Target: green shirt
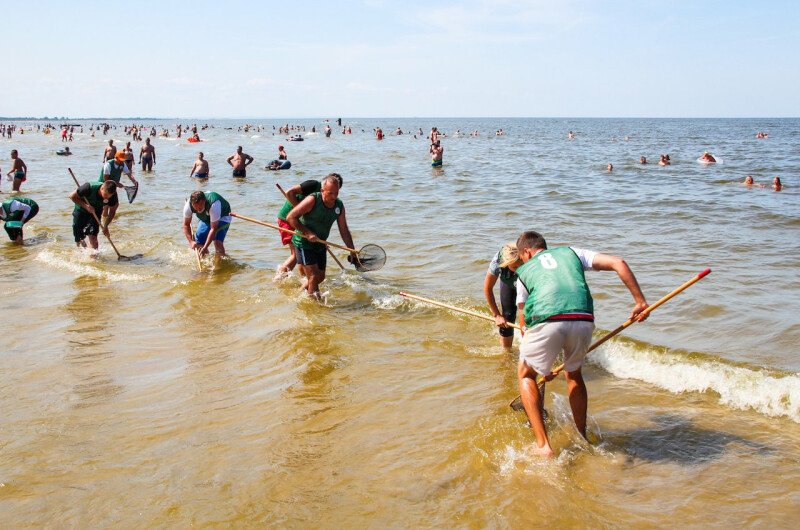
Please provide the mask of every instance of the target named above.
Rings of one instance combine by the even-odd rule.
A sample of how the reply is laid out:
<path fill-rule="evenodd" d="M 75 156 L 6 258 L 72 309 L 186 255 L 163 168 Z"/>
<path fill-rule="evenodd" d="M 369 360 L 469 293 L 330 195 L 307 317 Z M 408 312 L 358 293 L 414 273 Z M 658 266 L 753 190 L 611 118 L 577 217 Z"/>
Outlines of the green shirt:
<path fill-rule="evenodd" d="M 519 279 L 528 291 L 529 295 L 523 308 L 526 326 L 531 327 L 557 315 L 569 313 L 582 313 L 593 314 L 593 302 L 588 285 L 585 280 L 583 265 L 580 259 L 570 247 L 557 247 L 552 249 L 541 251 L 517 269 Z"/>
<path fill-rule="evenodd" d="M 21 221 L 24 213 L 22 210 L 11 211 L 12 203 L 15 201 L 26 205 L 32 208 L 39 206 L 34 200 L 20 197 L 4 200 L 1 205 L 4 215 L 4 219 L 6 222 L 11 221 Z"/>
<path fill-rule="evenodd" d="M 107 205 L 113 206 L 113 198 L 106 200 L 100 195 L 100 189 L 103 183 L 97 182 L 89 182 L 82 185 L 78 188 L 78 196 L 82 198 L 92 206 L 99 218 L 102 214 L 102 208 Z M 77 204 L 74 206 L 74 212 L 84 212 L 89 213 L 83 208 Z"/>
<path fill-rule="evenodd" d="M 118 167 L 114 159 L 112 159 L 105 164 L 101 170 L 99 178 L 97 182 L 103 183 L 104 179 L 105 167 L 110 164 L 109 180 L 113 180 L 114 182 L 119 183 L 125 167 L 123 163 Z"/>
<path fill-rule="evenodd" d="M 301 193 L 295 195 L 296 199 L 300 201 L 310 194 L 321 191 L 321 182 L 316 180 L 308 180 L 300 184 L 301 189 Z M 294 206 L 287 199 L 278 214 L 278 219 L 285 221 L 288 214 Z"/>
<path fill-rule="evenodd" d="M 315 198 L 315 204 L 311 211 L 300 217 L 300 222 L 321 239 L 327 240 L 332 226 L 343 210 L 343 203 L 337 198 L 333 207 L 329 208 L 324 204 L 321 192 L 316 192 L 311 195 Z M 312 249 L 325 252 L 325 245 L 318 243 L 313 243 L 298 235 L 294 235 L 292 241 L 295 246 L 305 249 Z"/>
<path fill-rule="evenodd" d="M 221 205 L 221 211 L 220 218 L 230 215 L 231 210 L 230 205 L 223 197 L 215 192 L 204 192 L 205 200 L 205 205 L 203 211 L 196 211 L 191 204 L 191 199 L 189 202 L 190 210 L 201 220 L 210 226 L 210 216 L 209 212 L 212 206 L 215 202 L 220 201 Z"/>

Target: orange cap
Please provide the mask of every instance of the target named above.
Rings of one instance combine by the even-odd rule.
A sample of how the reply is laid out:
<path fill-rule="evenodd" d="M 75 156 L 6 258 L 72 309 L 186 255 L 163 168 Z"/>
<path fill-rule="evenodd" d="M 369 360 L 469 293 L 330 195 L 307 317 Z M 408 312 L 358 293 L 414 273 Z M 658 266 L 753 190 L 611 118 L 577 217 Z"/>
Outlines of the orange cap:
<path fill-rule="evenodd" d="M 115 156 L 115 160 L 118 162 L 123 162 L 126 160 L 126 156 L 124 152 L 120 151 L 118 151 Z"/>

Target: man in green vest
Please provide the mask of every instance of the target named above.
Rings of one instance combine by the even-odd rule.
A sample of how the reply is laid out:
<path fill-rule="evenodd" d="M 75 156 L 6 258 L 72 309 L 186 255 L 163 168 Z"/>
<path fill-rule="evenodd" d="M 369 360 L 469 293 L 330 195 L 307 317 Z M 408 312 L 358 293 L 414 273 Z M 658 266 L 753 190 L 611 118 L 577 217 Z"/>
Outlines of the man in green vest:
<path fill-rule="evenodd" d="M 580 433 L 586 438 L 587 391 L 581 372 L 584 359 L 591 342 L 594 325 L 593 300 L 584 276 L 586 270 L 615 270 L 636 301 L 630 318 L 640 321 L 647 317 L 640 314 L 648 305 L 633 273 L 622 258 L 571 247 L 559 247 L 548 249 L 545 239 L 535 231 L 523 232 L 517 241 L 518 256 L 524 262 L 517 270 L 517 302 L 520 309 L 520 324 L 523 328 L 518 375 L 520 395 L 536 439 L 535 453 L 548 457 L 553 455 L 542 416 L 542 398 L 537 389 L 536 380 L 537 374 L 552 380 L 551 369 L 557 355 L 563 350 L 569 398 L 574 420 Z"/>
<path fill-rule="evenodd" d="M 314 180 L 308 180 L 291 187 L 285 193 L 287 198 L 284 203 L 278 214 L 278 226 L 292 231 L 293 227 L 285 220 L 288 213 L 302 200 L 313 193 L 321 191 L 322 181 Z M 292 243 L 293 234 L 281 230 L 280 235 L 282 245 L 289 245 L 290 255 L 287 259 L 278 269 L 275 278 L 279 279 L 289 272 L 295 267 L 296 263 L 295 247 Z M 343 178 L 337 173 L 331 173 L 337 180 L 340 190 L 343 184 Z"/>
<path fill-rule="evenodd" d="M 101 182 L 92 182 L 84 183 L 68 196 L 75 205 L 73 212 L 73 233 L 76 244 L 80 247 L 86 247 L 84 240 L 88 237 L 91 248 L 96 250 L 98 246 L 97 235 L 100 228 L 98 221 L 105 207 L 109 211 L 102 228 L 103 233 L 109 237 L 108 226 L 114 218 L 118 203 L 115 182 L 111 181 Z"/>
<path fill-rule="evenodd" d="M 208 253 L 208 247 L 213 241 L 215 248 L 216 256 L 225 256 L 224 240 L 232 220 L 230 204 L 220 195 L 214 192 L 194 191 L 185 205 L 183 212 L 184 217 L 183 226 L 183 232 L 192 249 L 200 249 L 200 256 Z M 193 213 L 200 220 L 193 240 L 191 234 L 191 222 Z"/>
<path fill-rule="evenodd" d="M 289 212 L 286 218 L 287 222 L 304 236 L 296 235 L 292 238 L 300 271 L 306 278 L 304 286 L 310 296 L 319 298 L 319 285 L 325 278 L 326 256 L 326 247 L 319 240 L 327 240 L 333 223 L 337 222 L 341 238 L 349 248 L 355 248 L 346 220 L 344 205 L 338 198 L 339 182 L 335 174 L 329 174 L 322 181 L 321 191 L 313 193 L 305 198 Z M 352 252 L 348 259 L 352 263 L 357 258 Z"/>
<path fill-rule="evenodd" d="M 4 221 L 4 227 L 10 239 L 17 243 L 23 243 L 23 228 L 24 224 L 36 216 L 39 210 L 38 204 L 34 200 L 21 197 L 4 200 L 0 206 L 0 220 Z"/>

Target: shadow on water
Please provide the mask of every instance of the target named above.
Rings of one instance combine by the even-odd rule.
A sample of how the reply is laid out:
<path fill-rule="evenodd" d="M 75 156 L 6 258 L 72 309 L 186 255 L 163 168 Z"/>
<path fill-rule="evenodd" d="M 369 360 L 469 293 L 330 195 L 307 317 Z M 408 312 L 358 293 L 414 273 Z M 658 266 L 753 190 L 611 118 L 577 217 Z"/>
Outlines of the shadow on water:
<path fill-rule="evenodd" d="M 688 418 L 674 414 L 664 414 L 652 418 L 653 426 L 626 431 L 609 432 L 604 435 L 604 441 L 628 453 L 631 457 L 651 462 L 672 462 L 684 465 L 700 465 L 720 458 L 733 446 L 761 452 L 772 452 L 772 448 L 726 432 L 706 429 L 697 426 Z"/>

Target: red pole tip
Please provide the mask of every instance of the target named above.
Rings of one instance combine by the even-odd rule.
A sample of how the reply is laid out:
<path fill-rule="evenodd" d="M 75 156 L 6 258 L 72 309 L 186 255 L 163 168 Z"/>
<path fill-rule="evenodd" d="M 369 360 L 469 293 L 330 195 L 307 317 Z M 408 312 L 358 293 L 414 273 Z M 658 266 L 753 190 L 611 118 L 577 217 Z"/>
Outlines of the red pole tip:
<path fill-rule="evenodd" d="M 711 273 L 711 269 L 710 268 L 706 268 L 705 270 L 698 274 L 698 279 L 702 278 Z"/>

